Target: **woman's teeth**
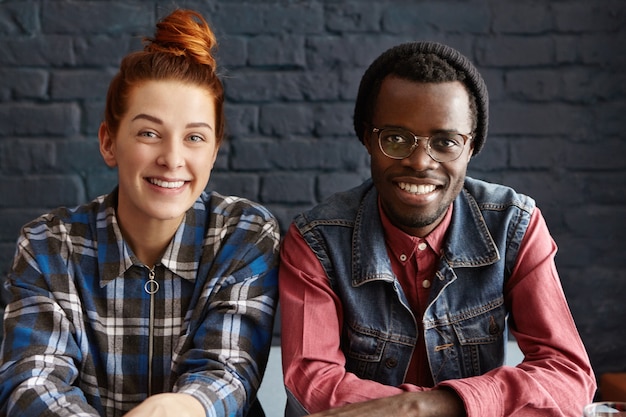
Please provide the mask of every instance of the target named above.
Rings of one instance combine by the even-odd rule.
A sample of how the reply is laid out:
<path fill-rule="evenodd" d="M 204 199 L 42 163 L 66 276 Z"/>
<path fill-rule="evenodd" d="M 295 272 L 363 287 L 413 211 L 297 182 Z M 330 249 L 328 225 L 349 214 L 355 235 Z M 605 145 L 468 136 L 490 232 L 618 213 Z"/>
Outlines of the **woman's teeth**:
<path fill-rule="evenodd" d="M 398 185 L 402 190 L 415 194 L 426 194 L 432 192 L 436 189 L 436 185 L 414 184 L 399 182 Z"/>
<path fill-rule="evenodd" d="M 149 180 L 152 184 L 165 188 L 178 188 L 183 186 L 184 185 L 184 181 L 174 181 L 170 182 L 152 178 Z"/>

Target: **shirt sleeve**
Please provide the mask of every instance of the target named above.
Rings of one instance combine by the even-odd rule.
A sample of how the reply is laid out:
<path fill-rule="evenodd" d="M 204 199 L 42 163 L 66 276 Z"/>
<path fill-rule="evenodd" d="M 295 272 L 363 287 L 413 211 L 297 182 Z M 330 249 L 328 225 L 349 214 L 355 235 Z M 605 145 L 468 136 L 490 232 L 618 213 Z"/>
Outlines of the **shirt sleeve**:
<path fill-rule="evenodd" d="M 53 257 L 36 256 L 28 238 L 23 235 L 20 239 L 12 270 L 4 284 L 11 298 L 4 315 L 4 337 L 2 347 L 0 373 L 0 416 L 36 416 L 40 415 L 96 417 L 100 414 L 88 403 L 82 391 L 73 384 L 79 372 L 76 364 L 81 362 L 84 351 L 76 341 L 72 321 L 67 312 L 49 290 L 43 274 L 47 269 L 56 269 L 51 265 L 54 261 Z M 73 302 L 69 296 L 66 304 Z"/>
<path fill-rule="evenodd" d="M 395 395 L 407 391 L 420 391 L 425 389 L 415 386 L 406 384 L 399 387 L 387 386 L 371 380 L 360 379 L 356 375 L 345 370 L 345 357 L 340 348 L 341 324 L 344 318 L 340 301 L 330 287 L 326 276 L 321 265 L 296 228 L 292 223 L 285 237 L 281 250 L 281 263 L 279 271 L 279 283 L 282 332 L 281 337 L 283 370 L 286 389 L 309 413 L 313 413 L 347 404 Z"/>
<path fill-rule="evenodd" d="M 505 301 L 510 313 L 511 331 L 524 355 L 524 361 L 516 367 L 504 366 L 480 376 L 464 379 L 445 381 L 439 385 L 454 389 L 463 400 L 469 417 L 498 416 L 566 416 L 579 417 L 585 404 L 591 402 L 596 388 L 596 382 L 588 356 L 579 335 L 566 300 L 554 262 L 557 247 L 550 235 L 544 219 L 539 209 L 535 209 L 518 255 L 518 260 L 505 289 Z"/>
<path fill-rule="evenodd" d="M 277 223 L 274 218 L 246 215 L 241 218 L 235 230 L 224 236 L 220 233 L 215 233 L 217 253 L 210 249 L 205 254 L 212 259 L 208 266 L 205 287 L 201 299 L 193 313 L 185 348 L 181 352 L 180 357 L 174 359 L 177 378 L 174 391 L 192 395 L 202 403 L 210 416 L 244 416 L 254 400 L 265 370 L 270 347 L 278 294 L 277 277 L 278 250 L 280 237 Z"/>

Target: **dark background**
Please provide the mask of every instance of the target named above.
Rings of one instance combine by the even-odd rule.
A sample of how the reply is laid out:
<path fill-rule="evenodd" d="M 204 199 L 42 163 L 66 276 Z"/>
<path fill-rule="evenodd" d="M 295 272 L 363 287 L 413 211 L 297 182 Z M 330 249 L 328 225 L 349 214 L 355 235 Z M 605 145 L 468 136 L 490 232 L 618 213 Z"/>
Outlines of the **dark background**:
<path fill-rule="evenodd" d="M 536 198 L 560 249 L 556 260 L 572 311 L 597 373 L 626 370 L 626 254 L 624 243 L 626 208 L 626 72 L 626 3 L 622 0 L 540 0 L 324 1 L 256 1 L 0 0 L 0 281 L 7 275 L 21 224 L 58 205 L 78 205 L 113 189 L 117 173 L 106 168 L 98 152 L 97 135 L 107 86 L 123 55 L 140 47 L 141 36 L 152 35 L 155 21 L 178 6 L 196 9 L 213 25 L 220 42 L 219 61 L 227 95 L 228 139 L 222 149 L 209 186 L 221 192 L 243 196 L 261 202 L 277 215 L 284 231 L 295 213 L 311 206 L 331 193 L 357 184 L 369 175 L 367 154 L 352 132 L 353 103 L 362 72 L 387 47 L 409 40 L 436 40 L 452 45 L 471 58 L 484 75 L 491 95 L 491 125 L 485 150 L 470 163 L 470 175 L 509 185 Z"/>

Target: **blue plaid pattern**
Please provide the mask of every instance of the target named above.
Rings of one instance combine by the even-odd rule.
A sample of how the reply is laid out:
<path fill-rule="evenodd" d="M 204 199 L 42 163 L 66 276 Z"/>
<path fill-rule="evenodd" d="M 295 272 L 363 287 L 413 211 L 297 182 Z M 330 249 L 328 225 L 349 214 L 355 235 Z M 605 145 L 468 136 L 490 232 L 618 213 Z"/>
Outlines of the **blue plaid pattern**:
<path fill-rule="evenodd" d="M 182 392 L 190 394 L 202 402 L 209 416 L 244 416 L 255 398 L 267 361 L 277 300 L 277 255 L 280 237 L 276 220 L 265 208 L 244 199 L 203 193 L 186 215 L 159 264 L 153 269 L 160 289 L 151 297 L 144 289 L 150 270 L 137 260 L 122 238 L 115 214 L 117 192 L 113 192 L 75 209 L 61 208 L 41 217 L 23 227 L 12 269 L 6 284 L 12 297 L 5 311 L 5 338 L 2 343 L 0 374 L 0 416 L 121 416 L 150 395 L 162 392 Z"/>

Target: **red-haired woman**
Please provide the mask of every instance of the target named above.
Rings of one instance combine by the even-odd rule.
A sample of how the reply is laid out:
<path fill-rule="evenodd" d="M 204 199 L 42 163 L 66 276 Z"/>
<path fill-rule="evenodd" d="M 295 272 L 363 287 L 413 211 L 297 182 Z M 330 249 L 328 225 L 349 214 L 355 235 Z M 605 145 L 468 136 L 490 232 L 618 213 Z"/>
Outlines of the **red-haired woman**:
<path fill-rule="evenodd" d="M 29 223 L 23 229 L 7 285 L 12 296 L 4 316 L 5 331 L 0 368 L 0 416 L 226 416 L 263 415 L 255 398 L 266 364 L 277 297 L 276 270 L 279 235 L 276 219 L 264 208 L 245 199 L 204 192 L 224 133 L 223 89 L 211 51 L 216 38 L 204 19 L 194 11 L 177 10 L 158 23 L 154 39 L 147 39 L 145 50 L 126 55 L 108 90 L 104 121 L 99 130 L 100 151 L 107 165 L 118 169 L 118 185 L 114 191 L 76 209 L 60 208 Z"/>

